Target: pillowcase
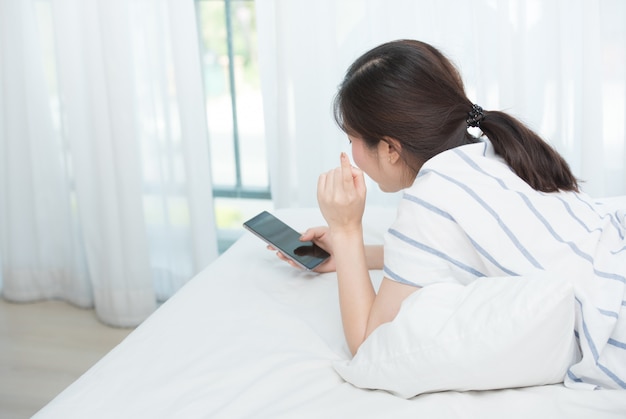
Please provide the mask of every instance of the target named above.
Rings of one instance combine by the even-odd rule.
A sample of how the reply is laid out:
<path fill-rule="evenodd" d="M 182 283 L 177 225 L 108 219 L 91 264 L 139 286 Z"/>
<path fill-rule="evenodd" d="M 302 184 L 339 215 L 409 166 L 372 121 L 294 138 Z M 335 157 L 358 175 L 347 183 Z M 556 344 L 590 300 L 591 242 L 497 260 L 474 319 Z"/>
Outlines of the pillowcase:
<path fill-rule="evenodd" d="M 574 334 L 575 308 L 573 286 L 561 279 L 539 274 L 534 276 L 480 278 L 468 285 L 441 283 L 427 286 L 407 297 L 395 319 L 378 327 L 363 343 L 352 360 L 334 363 L 335 370 L 348 382 L 360 388 L 387 390 L 405 399 L 424 393 L 451 390 L 486 390 L 550 384 L 563 382 L 567 370 L 580 356 Z"/>

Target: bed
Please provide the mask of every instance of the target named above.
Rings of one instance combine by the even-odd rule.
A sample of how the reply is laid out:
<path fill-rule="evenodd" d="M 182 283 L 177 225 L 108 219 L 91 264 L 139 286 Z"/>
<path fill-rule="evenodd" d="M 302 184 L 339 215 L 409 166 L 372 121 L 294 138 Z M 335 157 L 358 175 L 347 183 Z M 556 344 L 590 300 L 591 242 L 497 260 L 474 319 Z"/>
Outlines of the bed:
<path fill-rule="evenodd" d="M 252 233 L 246 233 L 233 246 L 187 284 L 115 348 L 39 412 L 36 418 L 236 418 L 342 418 L 346 417 L 435 418 L 626 418 L 626 392 L 617 390 L 587 391 L 573 390 L 558 384 L 485 391 L 439 391 L 405 399 L 385 391 L 361 389 L 347 382 L 337 372 L 333 364 L 349 358 L 349 352 L 343 336 L 334 274 L 316 274 L 295 270 L 279 260 Z M 363 218 L 367 243 L 380 243 L 384 229 L 393 221 L 394 210 L 370 207 Z M 300 229 L 323 222 L 317 209 L 277 210 L 279 218 Z M 382 272 L 374 271 L 371 275 L 376 286 L 382 280 Z M 626 205 L 626 197 L 616 201 Z"/>

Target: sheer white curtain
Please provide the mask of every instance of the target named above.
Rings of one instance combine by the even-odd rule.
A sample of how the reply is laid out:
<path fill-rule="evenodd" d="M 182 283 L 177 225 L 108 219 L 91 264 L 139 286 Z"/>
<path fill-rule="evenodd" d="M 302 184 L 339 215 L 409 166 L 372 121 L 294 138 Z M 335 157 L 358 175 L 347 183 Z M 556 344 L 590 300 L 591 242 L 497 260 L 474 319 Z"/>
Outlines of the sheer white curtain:
<path fill-rule="evenodd" d="M 0 0 L 0 257 L 3 297 L 17 302 L 57 297 L 84 307 L 94 306 L 101 321 L 118 326 L 134 326 L 144 319 L 155 309 L 158 300 L 166 299 L 217 255 L 211 188 L 205 112 L 193 0 Z"/>
<path fill-rule="evenodd" d="M 460 68 L 470 99 L 487 109 L 507 111 L 525 121 L 563 154 L 588 193 L 596 197 L 626 194 L 626 149 L 625 145 L 626 111 L 626 3 L 621 0 L 448 0 L 439 2 L 422 0 L 319 0 L 315 1 L 257 0 L 260 59 L 273 197 L 278 207 L 315 205 L 315 184 L 319 173 L 337 165 L 339 152 L 348 146 L 344 136 L 334 125 L 331 110 L 332 98 L 349 64 L 365 51 L 383 42 L 401 38 L 414 38 L 433 44 L 449 56 Z M 386 197 L 370 184 L 368 199 L 377 204 L 395 203 L 394 197 Z"/>

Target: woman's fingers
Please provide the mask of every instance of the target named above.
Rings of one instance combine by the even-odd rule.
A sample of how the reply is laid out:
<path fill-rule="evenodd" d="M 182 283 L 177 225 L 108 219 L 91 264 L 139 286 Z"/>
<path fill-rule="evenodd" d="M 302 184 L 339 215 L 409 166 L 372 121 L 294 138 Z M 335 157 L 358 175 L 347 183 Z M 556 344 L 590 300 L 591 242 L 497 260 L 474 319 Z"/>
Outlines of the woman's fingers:
<path fill-rule="evenodd" d="M 302 267 L 296 263 L 291 259 L 286 256 L 281 252 L 280 251 L 276 251 L 276 254 L 279 259 L 283 261 L 288 263 L 290 265 L 295 268 L 302 269 Z"/>
<path fill-rule="evenodd" d="M 362 179 L 362 172 L 358 169 L 352 166 L 346 153 L 342 152 L 340 156 L 340 166 L 328 172 L 321 174 L 318 180 L 318 200 L 321 198 L 328 202 L 341 203 L 351 199 L 356 188 L 360 183 L 364 183 Z"/>
<path fill-rule="evenodd" d="M 340 158 L 340 166 L 334 169 L 321 175 L 318 181 L 318 189 L 317 193 L 319 206 L 323 216 L 331 229 L 344 227 L 353 228 L 360 225 L 361 219 L 363 214 L 365 201 L 365 185 L 363 172 L 352 166 L 348 157 L 345 153 L 341 153 Z"/>

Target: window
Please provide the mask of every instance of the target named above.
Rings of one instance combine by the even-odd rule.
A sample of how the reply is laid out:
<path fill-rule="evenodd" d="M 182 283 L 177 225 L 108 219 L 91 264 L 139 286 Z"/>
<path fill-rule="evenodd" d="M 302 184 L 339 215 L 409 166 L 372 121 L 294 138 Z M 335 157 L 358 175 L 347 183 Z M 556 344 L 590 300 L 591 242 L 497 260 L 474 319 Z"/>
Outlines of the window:
<path fill-rule="evenodd" d="M 225 250 L 241 233 L 241 223 L 264 208 L 268 209 L 271 204 L 264 132 L 264 127 L 257 50 L 254 0 L 195 0 L 199 32 L 211 158 L 213 190 L 220 251 Z"/>

